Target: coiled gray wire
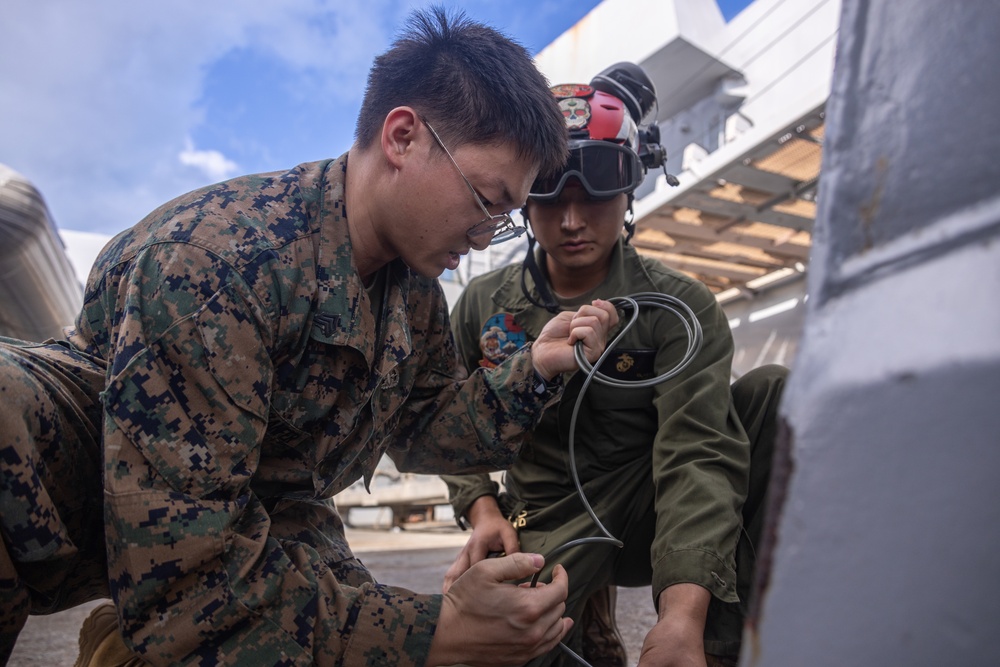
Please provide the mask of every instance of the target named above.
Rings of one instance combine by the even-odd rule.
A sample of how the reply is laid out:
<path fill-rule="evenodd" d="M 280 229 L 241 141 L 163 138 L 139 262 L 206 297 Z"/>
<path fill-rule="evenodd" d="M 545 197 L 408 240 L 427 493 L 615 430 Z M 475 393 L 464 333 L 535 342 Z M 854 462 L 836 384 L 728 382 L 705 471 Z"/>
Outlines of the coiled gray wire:
<path fill-rule="evenodd" d="M 631 313 L 630 318 L 619 333 L 606 348 L 595 364 L 591 365 L 584 353 L 582 342 L 578 341 L 574 349 L 575 358 L 578 366 L 586 375 L 576 399 L 570 420 L 568 440 L 569 467 L 577 493 L 590 517 L 603 536 L 577 538 L 558 547 L 548 554 L 546 561 L 571 548 L 586 544 L 605 543 L 622 549 L 623 543 L 610 533 L 596 515 L 583 490 L 577 470 L 575 455 L 575 435 L 578 415 L 586 392 L 592 382 L 620 388 L 638 388 L 655 386 L 680 374 L 694 359 L 702 347 L 703 339 L 702 328 L 695 314 L 687 304 L 673 296 L 655 292 L 643 292 L 624 297 L 614 297 L 608 301 L 625 314 Z M 644 307 L 665 310 L 675 315 L 684 326 L 688 340 L 687 350 L 679 362 L 673 367 L 657 376 L 643 380 L 623 380 L 611 377 L 599 371 L 604 362 L 638 320 L 639 310 Z M 563 643 L 558 646 L 582 665 L 591 667 L 588 662 Z M 531 586 L 536 586 L 540 572 L 532 577 Z"/>

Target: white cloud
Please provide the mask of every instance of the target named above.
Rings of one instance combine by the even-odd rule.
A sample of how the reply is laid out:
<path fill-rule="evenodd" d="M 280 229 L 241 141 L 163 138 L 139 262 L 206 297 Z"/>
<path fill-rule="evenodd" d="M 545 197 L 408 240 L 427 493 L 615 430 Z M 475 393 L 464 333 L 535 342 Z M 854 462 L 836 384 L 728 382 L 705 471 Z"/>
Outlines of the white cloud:
<path fill-rule="evenodd" d="M 196 150 L 190 137 L 185 140 L 185 148 L 179 153 L 178 158 L 181 164 L 196 167 L 212 181 L 220 181 L 237 174 L 239 170 L 239 166 L 220 152 L 216 150 Z"/>
<path fill-rule="evenodd" d="M 27 177 L 44 196 L 59 228 L 115 233 L 131 225 L 169 199 L 228 175 L 238 169 L 225 147 L 187 144 L 204 121 L 204 103 L 214 92 L 205 88 L 205 76 L 215 62 L 235 50 L 248 50 L 285 63 L 294 76 L 310 77 L 326 95 L 359 96 L 372 55 L 385 48 L 395 26 L 398 0 L 370 0 L 364 3 L 342 3 L 331 0 L 245 0 L 235 3 L 196 2 L 161 3 L 108 0 L 85 4 L 75 0 L 5 0 L 0 30 L 0 62 L 18 64 L 4 69 L 0 110 L 0 160 Z M 344 145 L 349 145 L 356 106 L 342 105 L 349 120 L 325 119 L 326 127 L 344 127 Z M 289 167 L 302 157 L 275 156 L 275 163 Z M 293 80 L 290 89 L 307 90 Z M 245 86 L 255 84 L 250 71 Z"/>
<path fill-rule="evenodd" d="M 410 10 L 439 0 L 242 0 L 238 2 L 137 2 L 133 0 L 4 0 L 0 28 L 0 63 L 6 63 L 0 83 L 0 160 L 28 178 L 44 196 L 59 228 L 117 234 L 169 199 L 244 169 L 251 171 L 287 167 L 307 159 L 334 157 L 349 146 L 371 58 L 386 48 Z M 247 92 L 245 107 L 227 106 L 219 91 L 205 88 L 208 74 L 229 55 L 251 53 L 258 63 L 273 61 L 288 80 L 281 90 L 264 89 L 252 70 L 232 72 L 231 84 Z M 261 122 L 252 101 L 256 96 L 264 108 L 274 95 L 284 95 L 300 114 L 267 116 L 266 132 L 244 132 L 245 123 Z M 204 138 L 209 109 L 230 111 L 231 144 L 211 145 Z M 490 14 L 520 23 L 516 7 L 487 0 L 470 0 L 469 14 L 488 21 Z M 273 136 L 297 134 L 296 155 L 285 154 Z M 535 0 L 512 0 L 511 5 L 531 6 L 529 16 L 538 17 Z"/>

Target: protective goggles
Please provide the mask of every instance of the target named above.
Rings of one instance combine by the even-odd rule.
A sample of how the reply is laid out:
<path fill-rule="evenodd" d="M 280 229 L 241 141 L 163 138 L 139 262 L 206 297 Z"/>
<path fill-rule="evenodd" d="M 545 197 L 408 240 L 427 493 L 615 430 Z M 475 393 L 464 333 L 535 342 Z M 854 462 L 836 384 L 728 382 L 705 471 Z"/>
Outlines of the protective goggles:
<path fill-rule="evenodd" d="M 631 192 L 640 184 L 644 176 L 643 166 L 637 154 L 626 146 L 602 140 L 582 140 L 572 142 L 568 162 L 562 171 L 554 176 L 536 179 L 531 188 L 528 198 L 540 201 L 550 201 L 558 198 L 570 176 L 577 178 L 591 197 L 603 199 L 609 199 L 621 193 Z"/>

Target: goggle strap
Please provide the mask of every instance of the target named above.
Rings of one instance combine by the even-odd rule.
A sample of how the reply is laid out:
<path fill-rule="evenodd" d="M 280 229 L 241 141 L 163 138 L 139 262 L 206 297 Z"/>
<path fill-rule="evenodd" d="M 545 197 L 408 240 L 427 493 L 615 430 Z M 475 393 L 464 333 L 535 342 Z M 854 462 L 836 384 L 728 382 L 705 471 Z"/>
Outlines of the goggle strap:
<path fill-rule="evenodd" d="M 636 226 L 634 220 L 634 214 L 633 207 L 634 197 L 633 193 L 629 193 L 628 198 L 627 219 L 623 222 L 627 233 L 624 242 L 626 245 L 630 242 L 634 235 L 636 230 Z"/>

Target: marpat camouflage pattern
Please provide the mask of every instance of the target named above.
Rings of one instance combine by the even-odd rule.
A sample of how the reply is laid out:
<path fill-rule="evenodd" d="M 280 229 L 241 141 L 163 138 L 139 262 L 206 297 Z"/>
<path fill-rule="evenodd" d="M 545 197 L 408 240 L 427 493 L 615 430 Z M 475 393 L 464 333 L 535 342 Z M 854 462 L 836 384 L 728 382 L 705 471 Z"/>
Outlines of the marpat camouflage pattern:
<path fill-rule="evenodd" d="M 510 466 L 549 397 L 535 394 L 530 351 L 520 352 L 495 369 L 477 371 L 463 382 L 440 285 L 411 273 L 398 259 L 383 269 L 384 297 L 372 299 L 354 268 L 344 202 L 345 156 L 276 173 L 241 177 L 187 194 L 159 208 L 105 247 L 88 280 L 83 311 L 65 341 L 0 343 L 0 435 L 0 522 L 4 548 L 0 558 L 0 662 L 8 655 L 27 614 L 57 611 L 110 593 L 116 602 L 126 644 L 151 664 L 248 665 L 423 665 L 435 628 L 442 598 L 375 583 L 347 545 L 332 496 L 361 477 L 367 485 L 382 454 L 387 451 L 400 470 L 429 473 L 486 471 Z"/>

